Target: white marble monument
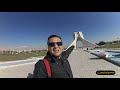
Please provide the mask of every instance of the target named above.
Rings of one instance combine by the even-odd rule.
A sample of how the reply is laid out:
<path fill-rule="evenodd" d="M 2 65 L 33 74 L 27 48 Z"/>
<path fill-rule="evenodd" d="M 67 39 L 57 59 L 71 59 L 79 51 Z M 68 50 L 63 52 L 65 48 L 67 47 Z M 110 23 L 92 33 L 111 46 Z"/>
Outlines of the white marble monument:
<path fill-rule="evenodd" d="M 93 43 L 89 41 L 84 39 L 82 32 L 74 32 L 74 39 L 72 43 L 71 43 L 67 49 L 71 46 L 74 45 L 76 47 L 74 49 L 78 48 L 77 47 L 77 41 L 81 41 L 83 45 L 83 48 L 93 48 L 97 46 L 98 45 L 96 45 Z"/>

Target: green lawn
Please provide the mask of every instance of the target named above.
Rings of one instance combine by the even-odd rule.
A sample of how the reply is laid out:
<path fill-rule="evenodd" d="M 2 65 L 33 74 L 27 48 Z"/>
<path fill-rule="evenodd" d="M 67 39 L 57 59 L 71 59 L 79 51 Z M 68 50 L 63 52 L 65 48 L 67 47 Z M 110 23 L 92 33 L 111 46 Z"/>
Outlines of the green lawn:
<path fill-rule="evenodd" d="M 41 51 L 43 52 L 39 52 L 35 53 L 36 52 L 31 53 L 27 53 L 13 54 L 7 54 L 9 55 L 5 54 L 1 54 L 0 57 L 0 62 L 3 61 L 9 61 L 18 60 L 22 60 L 32 57 L 36 57 L 45 56 L 45 55 L 47 51 Z"/>
<path fill-rule="evenodd" d="M 104 46 L 98 47 L 101 48 L 112 49 L 110 48 L 115 49 L 120 48 L 120 43 L 116 43 L 114 44 L 105 44 Z"/>

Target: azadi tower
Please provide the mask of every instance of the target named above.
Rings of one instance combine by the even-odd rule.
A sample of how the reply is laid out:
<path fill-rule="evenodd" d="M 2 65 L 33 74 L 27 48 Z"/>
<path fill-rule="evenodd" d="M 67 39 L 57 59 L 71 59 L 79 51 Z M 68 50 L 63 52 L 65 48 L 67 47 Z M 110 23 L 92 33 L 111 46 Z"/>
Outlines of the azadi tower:
<path fill-rule="evenodd" d="M 73 34 L 74 38 L 73 42 L 69 45 L 69 47 L 67 49 L 71 46 L 74 45 L 75 45 L 75 48 L 74 49 L 78 48 L 77 47 L 77 42 L 80 41 L 82 42 L 83 46 L 83 48 L 93 48 L 97 46 L 98 45 L 96 45 L 93 43 L 85 39 L 84 38 L 82 32 L 74 32 L 74 36 Z"/>

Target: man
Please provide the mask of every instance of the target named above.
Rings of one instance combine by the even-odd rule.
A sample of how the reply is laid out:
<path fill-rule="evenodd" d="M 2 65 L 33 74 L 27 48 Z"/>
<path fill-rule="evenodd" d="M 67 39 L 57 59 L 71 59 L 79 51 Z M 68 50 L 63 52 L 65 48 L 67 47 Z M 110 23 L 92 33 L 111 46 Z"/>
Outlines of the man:
<path fill-rule="evenodd" d="M 63 52 L 63 45 L 61 37 L 60 37 L 56 35 L 51 35 L 48 39 L 47 43 L 48 47 L 48 51 L 45 57 L 43 58 L 47 60 L 48 60 L 50 66 L 51 72 L 51 78 L 73 78 L 73 76 L 71 68 L 69 63 L 67 59 L 74 48 L 74 46 L 71 46 L 70 48 Z M 33 74 L 33 78 L 48 78 L 48 74 L 46 69 L 45 64 L 43 61 L 44 60 L 39 60 L 35 65 L 35 66 Z"/>

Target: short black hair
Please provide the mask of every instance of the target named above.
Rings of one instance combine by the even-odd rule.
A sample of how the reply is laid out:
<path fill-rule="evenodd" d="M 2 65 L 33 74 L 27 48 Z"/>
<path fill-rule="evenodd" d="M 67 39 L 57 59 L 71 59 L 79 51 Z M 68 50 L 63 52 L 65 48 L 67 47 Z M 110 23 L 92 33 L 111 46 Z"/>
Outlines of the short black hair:
<path fill-rule="evenodd" d="M 48 37 L 47 45 L 48 43 L 50 38 L 57 37 L 61 39 L 62 42 L 62 38 L 60 36 L 56 35 L 52 35 Z"/>

